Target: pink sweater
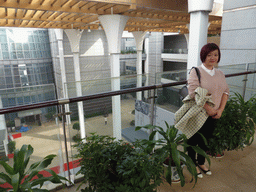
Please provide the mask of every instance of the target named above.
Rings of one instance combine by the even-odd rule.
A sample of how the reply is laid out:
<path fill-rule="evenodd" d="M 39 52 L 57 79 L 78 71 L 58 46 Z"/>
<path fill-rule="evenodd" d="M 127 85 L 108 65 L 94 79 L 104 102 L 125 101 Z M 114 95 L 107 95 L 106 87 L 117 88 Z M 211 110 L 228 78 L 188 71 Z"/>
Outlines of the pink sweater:
<path fill-rule="evenodd" d="M 212 99 L 215 104 L 215 107 L 213 108 L 218 109 L 219 107 L 221 102 L 222 96 L 224 93 L 224 92 L 229 94 L 229 88 L 227 84 L 225 78 L 225 74 L 224 76 L 223 72 L 218 69 L 215 68 L 215 74 L 212 76 L 205 71 L 200 65 L 198 68 L 200 70 L 201 80 L 201 87 L 207 89 L 210 94 L 212 95 Z M 189 94 L 192 98 L 193 97 L 195 96 L 194 92 L 195 90 L 199 85 L 199 83 L 197 75 L 195 69 L 192 69 L 189 76 L 188 81 L 188 88 Z"/>

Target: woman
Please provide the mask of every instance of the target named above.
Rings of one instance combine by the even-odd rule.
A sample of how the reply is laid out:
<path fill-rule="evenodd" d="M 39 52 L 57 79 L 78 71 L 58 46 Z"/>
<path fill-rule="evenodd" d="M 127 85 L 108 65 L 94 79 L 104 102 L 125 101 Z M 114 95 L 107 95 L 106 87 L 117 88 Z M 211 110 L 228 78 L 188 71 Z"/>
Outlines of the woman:
<path fill-rule="evenodd" d="M 220 118 L 227 102 L 229 94 L 229 89 L 225 79 L 225 75 L 220 70 L 215 68 L 215 67 L 220 60 L 220 49 L 216 44 L 212 43 L 208 43 L 201 48 L 200 56 L 202 63 L 198 68 L 200 72 L 201 80 L 200 86 L 195 69 L 191 70 L 190 75 L 188 79 L 188 89 L 190 97 L 194 98 L 195 94 L 194 91 L 199 85 L 200 87 L 208 90 L 208 94 L 210 94 L 215 105 L 216 106 L 212 107 L 207 103 L 205 103 L 204 108 L 209 116 L 206 121 L 203 125 L 198 132 L 202 134 L 208 141 L 212 136 L 215 126 L 216 120 Z M 190 148 L 188 148 L 188 154 L 197 166 L 196 168 L 199 178 L 203 178 L 201 171 L 208 175 L 212 174 L 205 164 L 205 158 L 198 154 L 196 160 L 196 153 Z M 205 151 L 207 151 L 207 147 L 204 143 L 203 138 L 199 134 L 195 133 L 192 137 L 188 139 L 188 144 L 194 146 L 198 146 Z"/>

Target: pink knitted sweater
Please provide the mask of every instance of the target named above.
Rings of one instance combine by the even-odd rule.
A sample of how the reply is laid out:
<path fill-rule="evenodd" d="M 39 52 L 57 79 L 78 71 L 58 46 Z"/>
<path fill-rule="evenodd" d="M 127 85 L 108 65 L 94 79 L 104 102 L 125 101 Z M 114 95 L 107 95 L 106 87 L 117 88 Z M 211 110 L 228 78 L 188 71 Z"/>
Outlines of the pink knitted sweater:
<path fill-rule="evenodd" d="M 229 88 L 227 84 L 225 78 L 225 74 L 224 76 L 223 72 L 218 69 L 215 68 L 215 74 L 212 76 L 205 71 L 200 65 L 198 68 L 200 70 L 201 80 L 201 87 L 207 89 L 210 95 L 211 94 L 212 95 L 212 99 L 215 104 L 215 109 L 218 109 L 220 105 L 223 93 L 224 94 L 225 93 L 229 94 Z M 191 70 L 188 80 L 188 87 L 189 95 L 192 97 L 196 96 L 194 94 L 195 89 L 199 86 L 199 83 L 197 75 L 195 69 Z"/>

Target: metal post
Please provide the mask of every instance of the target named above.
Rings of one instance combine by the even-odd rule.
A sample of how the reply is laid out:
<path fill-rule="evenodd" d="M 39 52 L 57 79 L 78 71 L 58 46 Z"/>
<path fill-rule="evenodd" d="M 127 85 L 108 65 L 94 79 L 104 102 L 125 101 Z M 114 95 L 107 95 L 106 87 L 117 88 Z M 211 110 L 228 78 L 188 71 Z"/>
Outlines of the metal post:
<path fill-rule="evenodd" d="M 67 168 L 68 176 L 68 180 L 71 181 L 71 177 L 69 165 L 68 154 L 67 142 L 66 131 L 66 125 L 65 127 L 66 123 L 66 116 L 67 114 L 65 112 L 65 108 L 64 103 L 62 106 L 61 104 L 62 111 L 61 116 L 62 114 L 62 119 L 63 129 L 64 135 L 63 133 L 64 137 L 64 141 L 65 149 L 66 156 Z"/>
<path fill-rule="evenodd" d="M 245 97 L 246 87 L 248 79 L 247 78 L 248 74 L 247 73 L 244 77 L 243 82 L 243 89 L 242 96 L 244 100 Z M 249 65 L 247 62 L 246 67 L 246 71 L 250 70 L 249 69 Z"/>
<path fill-rule="evenodd" d="M 151 93 L 150 97 L 151 101 L 150 99 L 150 105 L 151 103 L 150 108 L 151 106 L 150 113 L 151 113 L 150 116 L 150 124 L 153 125 L 154 125 L 154 112 L 155 98 L 155 89 L 151 89 L 153 90 L 150 90 L 150 95 Z M 152 133 L 152 130 L 151 131 Z"/>

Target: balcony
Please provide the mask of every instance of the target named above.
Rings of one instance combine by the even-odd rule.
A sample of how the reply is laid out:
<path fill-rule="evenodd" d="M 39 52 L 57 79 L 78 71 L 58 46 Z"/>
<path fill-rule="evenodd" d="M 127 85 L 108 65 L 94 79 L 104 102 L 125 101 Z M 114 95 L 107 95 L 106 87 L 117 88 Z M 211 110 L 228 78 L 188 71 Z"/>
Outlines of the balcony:
<path fill-rule="evenodd" d="M 188 53 L 188 49 L 163 49 L 161 56 L 161 57 L 163 60 L 164 61 L 170 61 L 183 62 L 187 62 Z"/>
<path fill-rule="evenodd" d="M 133 131 L 135 126 L 144 125 L 154 122 L 154 124 L 164 127 L 164 120 L 170 124 L 174 124 L 174 113 L 181 105 L 181 101 L 178 94 L 180 86 L 184 86 L 185 82 L 187 71 L 176 71 L 168 73 L 162 73 L 156 74 L 155 85 L 148 85 L 148 75 L 141 78 L 137 76 L 123 77 L 120 78 L 121 85 L 119 90 L 111 91 L 111 79 L 106 79 L 90 82 L 81 82 L 83 94 L 81 96 L 77 95 L 75 87 L 78 82 L 65 85 L 69 98 L 7 108 L 0 109 L 0 114 L 8 115 L 9 118 L 16 118 L 18 113 L 28 110 L 35 109 L 39 109 L 43 112 L 44 118 L 32 120 L 28 118 L 26 119 L 21 119 L 21 126 L 14 126 L 8 129 L 9 142 L 12 140 L 16 142 L 16 148 L 20 148 L 24 144 L 31 144 L 34 148 L 34 152 L 31 159 L 31 164 L 50 154 L 56 154 L 57 156 L 49 167 L 58 174 L 68 178 L 74 181 L 82 178 L 82 176 L 76 174 L 80 168 L 78 161 L 73 155 L 77 153 L 76 149 L 72 147 L 76 139 L 81 133 L 77 130 L 73 129 L 74 124 L 79 122 L 77 102 L 83 102 L 85 117 L 85 126 L 86 136 L 95 131 L 101 135 L 113 135 L 113 118 L 112 97 L 120 96 L 121 130 L 122 139 L 129 142 L 148 137 L 148 132 L 144 131 L 138 132 Z M 255 175 L 252 174 L 256 169 L 252 160 L 256 158 L 255 150 L 256 144 L 255 142 L 243 151 L 233 151 L 225 152 L 225 157 L 222 161 L 212 158 L 212 164 L 211 169 L 214 170 L 214 175 L 210 178 L 204 178 L 204 182 L 199 181 L 194 190 L 208 191 L 209 187 L 214 191 L 229 190 L 233 191 L 238 190 L 242 191 L 244 190 L 249 191 L 255 188 Z M 246 100 L 256 93 L 255 76 L 256 64 L 245 64 L 241 65 L 224 66 L 220 68 L 227 76 L 227 81 L 231 90 L 243 94 Z M 193 184 L 188 182 L 190 178 L 188 174 L 186 177 L 186 187 L 182 188 L 175 184 L 171 187 L 164 183 L 159 190 L 162 191 L 173 191 L 188 190 L 192 188 Z M 47 183 L 44 187 L 47 189 L 52 189 L 58 187 Z M 142 82 L 143 87 L 138 87 L 136 83 L 140 78 Z M 3 127 L 6 120 L 1 115 L 1 127 Z M 9 154 L 9 164 L 13 164 L 13 160 Z M 250 73 L 240 74 L 247 68 Z M 137 95 L 141 95 L 141 100 L 136 99 Z M 71 109 L 71 113 L 64 114 L 69 111 L 67 106 Z M 76 190 L 73 186 L 69 191 Z M 127 86 L 132 82 L 133 86 Z M 64 120 L 70 118 L 70 122 Z M 0 167 L 2 173 L 4 167 Z"/>

